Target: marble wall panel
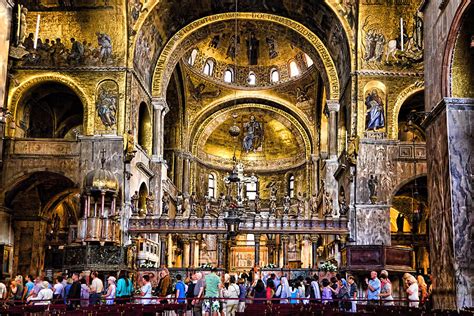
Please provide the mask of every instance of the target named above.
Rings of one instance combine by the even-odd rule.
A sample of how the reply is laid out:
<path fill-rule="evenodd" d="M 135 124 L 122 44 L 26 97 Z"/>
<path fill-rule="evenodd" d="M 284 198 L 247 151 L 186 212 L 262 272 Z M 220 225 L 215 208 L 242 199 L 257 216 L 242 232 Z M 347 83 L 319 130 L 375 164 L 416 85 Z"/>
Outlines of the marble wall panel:
<path fill-rule="evenodd" d="M 430 246 L 431 268 L 433 279 L 433 302 L 435 307 L 444 309 L 456 307 L 455 296 L 454 259 L 453 246 L 453 238 L 452 215 L 449 176 L 449 169 L 447 135 L 446 113 L 442 112 L 431 124 L 427 129 L 428 175 L 428 190 L 430 193 L 428 199 L 431 214 L 430 221 Z"/>
<path fill-rule="evenodd" d="M 455 276 L 457 287 L 457 307 L 469 306 L 473 306 L 474 302 L 474 266 L 473 262 L 474 252 L 473 236 L 474 228 L 473 204 L 474 190 L 474 144 L 473 140 L 474 132 L 474 99 L 454 100 L 452 104 L 448 106 L 447 116 L 448 132 L 449 167 L 451 184 L 451 201 L 454 241 Z"/>
<path fill-rule="evenodd" d="M 355 210 L 356 218 L 356 224 L 355 226 L 356 234 L 355 238 L 358 245 L 391 245 L 390 224 L 389 206 L 383 205 L 357 205 Z"/>

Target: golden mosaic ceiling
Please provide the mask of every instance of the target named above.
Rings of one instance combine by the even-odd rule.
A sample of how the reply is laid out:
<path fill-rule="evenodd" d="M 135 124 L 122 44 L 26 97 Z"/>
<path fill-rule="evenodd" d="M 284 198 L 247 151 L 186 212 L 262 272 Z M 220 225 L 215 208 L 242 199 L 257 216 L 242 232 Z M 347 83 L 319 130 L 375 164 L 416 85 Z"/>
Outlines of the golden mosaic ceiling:
<path fill-rule="evenodd" d="M 239 20 L 235 21 L 223 21 L 215 24 L 210 31 L 183 56 L 183 64 L 198 74 L 202 74 L 208 60 L 213 60 L 213 70 L 211 75 L 205 78 L 225 84 L 230 84 L 224 81 L 224 72 L 228 69 L 232 69 L 235 75 L 231 86 L 242 86 L 247 89 L 253 87 L 247 82 L 249 73 L 253 72 L 257 79 L 254 87 L 273 86 L 290 81 L 298 77 L 290 78 L 290 62 L 294 61 L 298 68 L 299 73 L 302 74 L 310 70 L 314 70 L 313 61 L 306 53 L 311 55 L 315 53 L 308 47 L 309 43 L 303 38 L 290 29 L 276 23 L 246 20 Z M 278 71 L 278 82 L 272 82 L 271 73 L 274 69 Z"/>
<path fill-rule="evenodd" d="M 246 108 L 240 108 L 234 111 L 228 111 L 217 115 L 205 127 L 198 141 L 198 158 L 219 168 L 232 166 L 232 160 L 235 147 L 236 158 L 244 162 L 246 166 L 254 170 L 263 170 L 276 167 L 283 169 L 299 165 L 305 161 L 305 142 L 299 131 L 291 121 L 289 116 L 267 109 L 250 106 Z M 244 139 L 249 132 L 248 124 L 253 116 L 261 129 L 260 138 L 254 143 L 257 145 L 245 151 Z M 229 133 L 229 129 L 236 124 L 240 129 L 240 136 L 232 137 Z"/>

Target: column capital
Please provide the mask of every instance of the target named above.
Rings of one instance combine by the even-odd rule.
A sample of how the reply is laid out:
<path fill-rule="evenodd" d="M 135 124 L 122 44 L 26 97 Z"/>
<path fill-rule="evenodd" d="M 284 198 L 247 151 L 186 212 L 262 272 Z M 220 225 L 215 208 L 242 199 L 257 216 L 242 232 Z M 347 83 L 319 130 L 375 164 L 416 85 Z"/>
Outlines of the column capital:
<path fill-rule="evenodd" d="M 154 110 L 164 112 L 165 114 L 169 111 L 169 107 L 165 99 L 161 98 L 153 98 L 152 101 L 152 103 Z"/>
<path fill-rule="evenodd" d="M 326 101 L 327 107 L 329 112 L 339 112 L 340 108 L 340 104 L 338 100 L 328 100 Z"/>

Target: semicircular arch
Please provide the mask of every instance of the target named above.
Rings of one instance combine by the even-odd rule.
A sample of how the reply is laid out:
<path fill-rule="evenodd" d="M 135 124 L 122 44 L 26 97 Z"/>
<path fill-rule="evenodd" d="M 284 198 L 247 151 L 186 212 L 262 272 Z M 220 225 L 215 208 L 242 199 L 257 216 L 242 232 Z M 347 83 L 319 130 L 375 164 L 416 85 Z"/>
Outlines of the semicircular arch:
<path fill-rule="evenodd" d="M 397 97 L 392 113 L 392 131 L 391 135 L 393 139 L 398 139 L 399 128 L 398 125 L 398 119 L 401 108 L 406 101 L 411 97 L 416 94 L 424 90 L 424 82 L 420 83 L 417 82 L 407 87 L 403 90 L 400 93 Z"/>

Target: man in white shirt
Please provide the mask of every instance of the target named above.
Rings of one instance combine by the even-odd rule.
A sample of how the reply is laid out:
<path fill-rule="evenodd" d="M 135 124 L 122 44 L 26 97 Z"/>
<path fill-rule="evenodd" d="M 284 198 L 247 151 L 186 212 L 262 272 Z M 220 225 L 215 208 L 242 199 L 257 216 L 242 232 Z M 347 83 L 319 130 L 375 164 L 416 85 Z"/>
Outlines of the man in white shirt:
<path fill-rule="evenodd" d="M 143 298 L 140 303 L 144 305 L 149 304 L 151 303 L 152 293 L 152 287 L 149 281 L 149 275 L 144 275 L 143 278 L 143 285 L 141 288 L 141 295 Z"/>
<path fill-rule="evenodd" d="M 7 289 L 5 284 L 1 282 L 0 283 L 0 301 L 6 299 L 7 293 Z"/>
<path fill-rule="evenodd" d="M 102 293 L 104 288 L 102 280 L 98 277 L 98 275 L 97 271 L 95 271 L 91 273 L 91 275 L 92 281 L 90 287 L 90 304 L 93 305 L 97 304 L 100 300 L 101 294 Z"/>
<path fill-rule="evenodd" d="M 56 279 L 56 283 L 54 286 L 54 291 L 53 295 L 54 299 L 61 299 L 63 295 L 64 287 L 62 283 L 63 279 L 62 276 L 58 276 Z"/>
<path fill-rule="evenodd" d="M 37 305 L 46 305 L 50 304 L 52 299 L 53 299 L 53 291 L 49 288 L 49 284 L 46 280 L 41 283 L 41 289 L 36 297 L 29 297 L 28 300 L 31 301 L 37 301 L 39 302 L 33 304 Z"/>

